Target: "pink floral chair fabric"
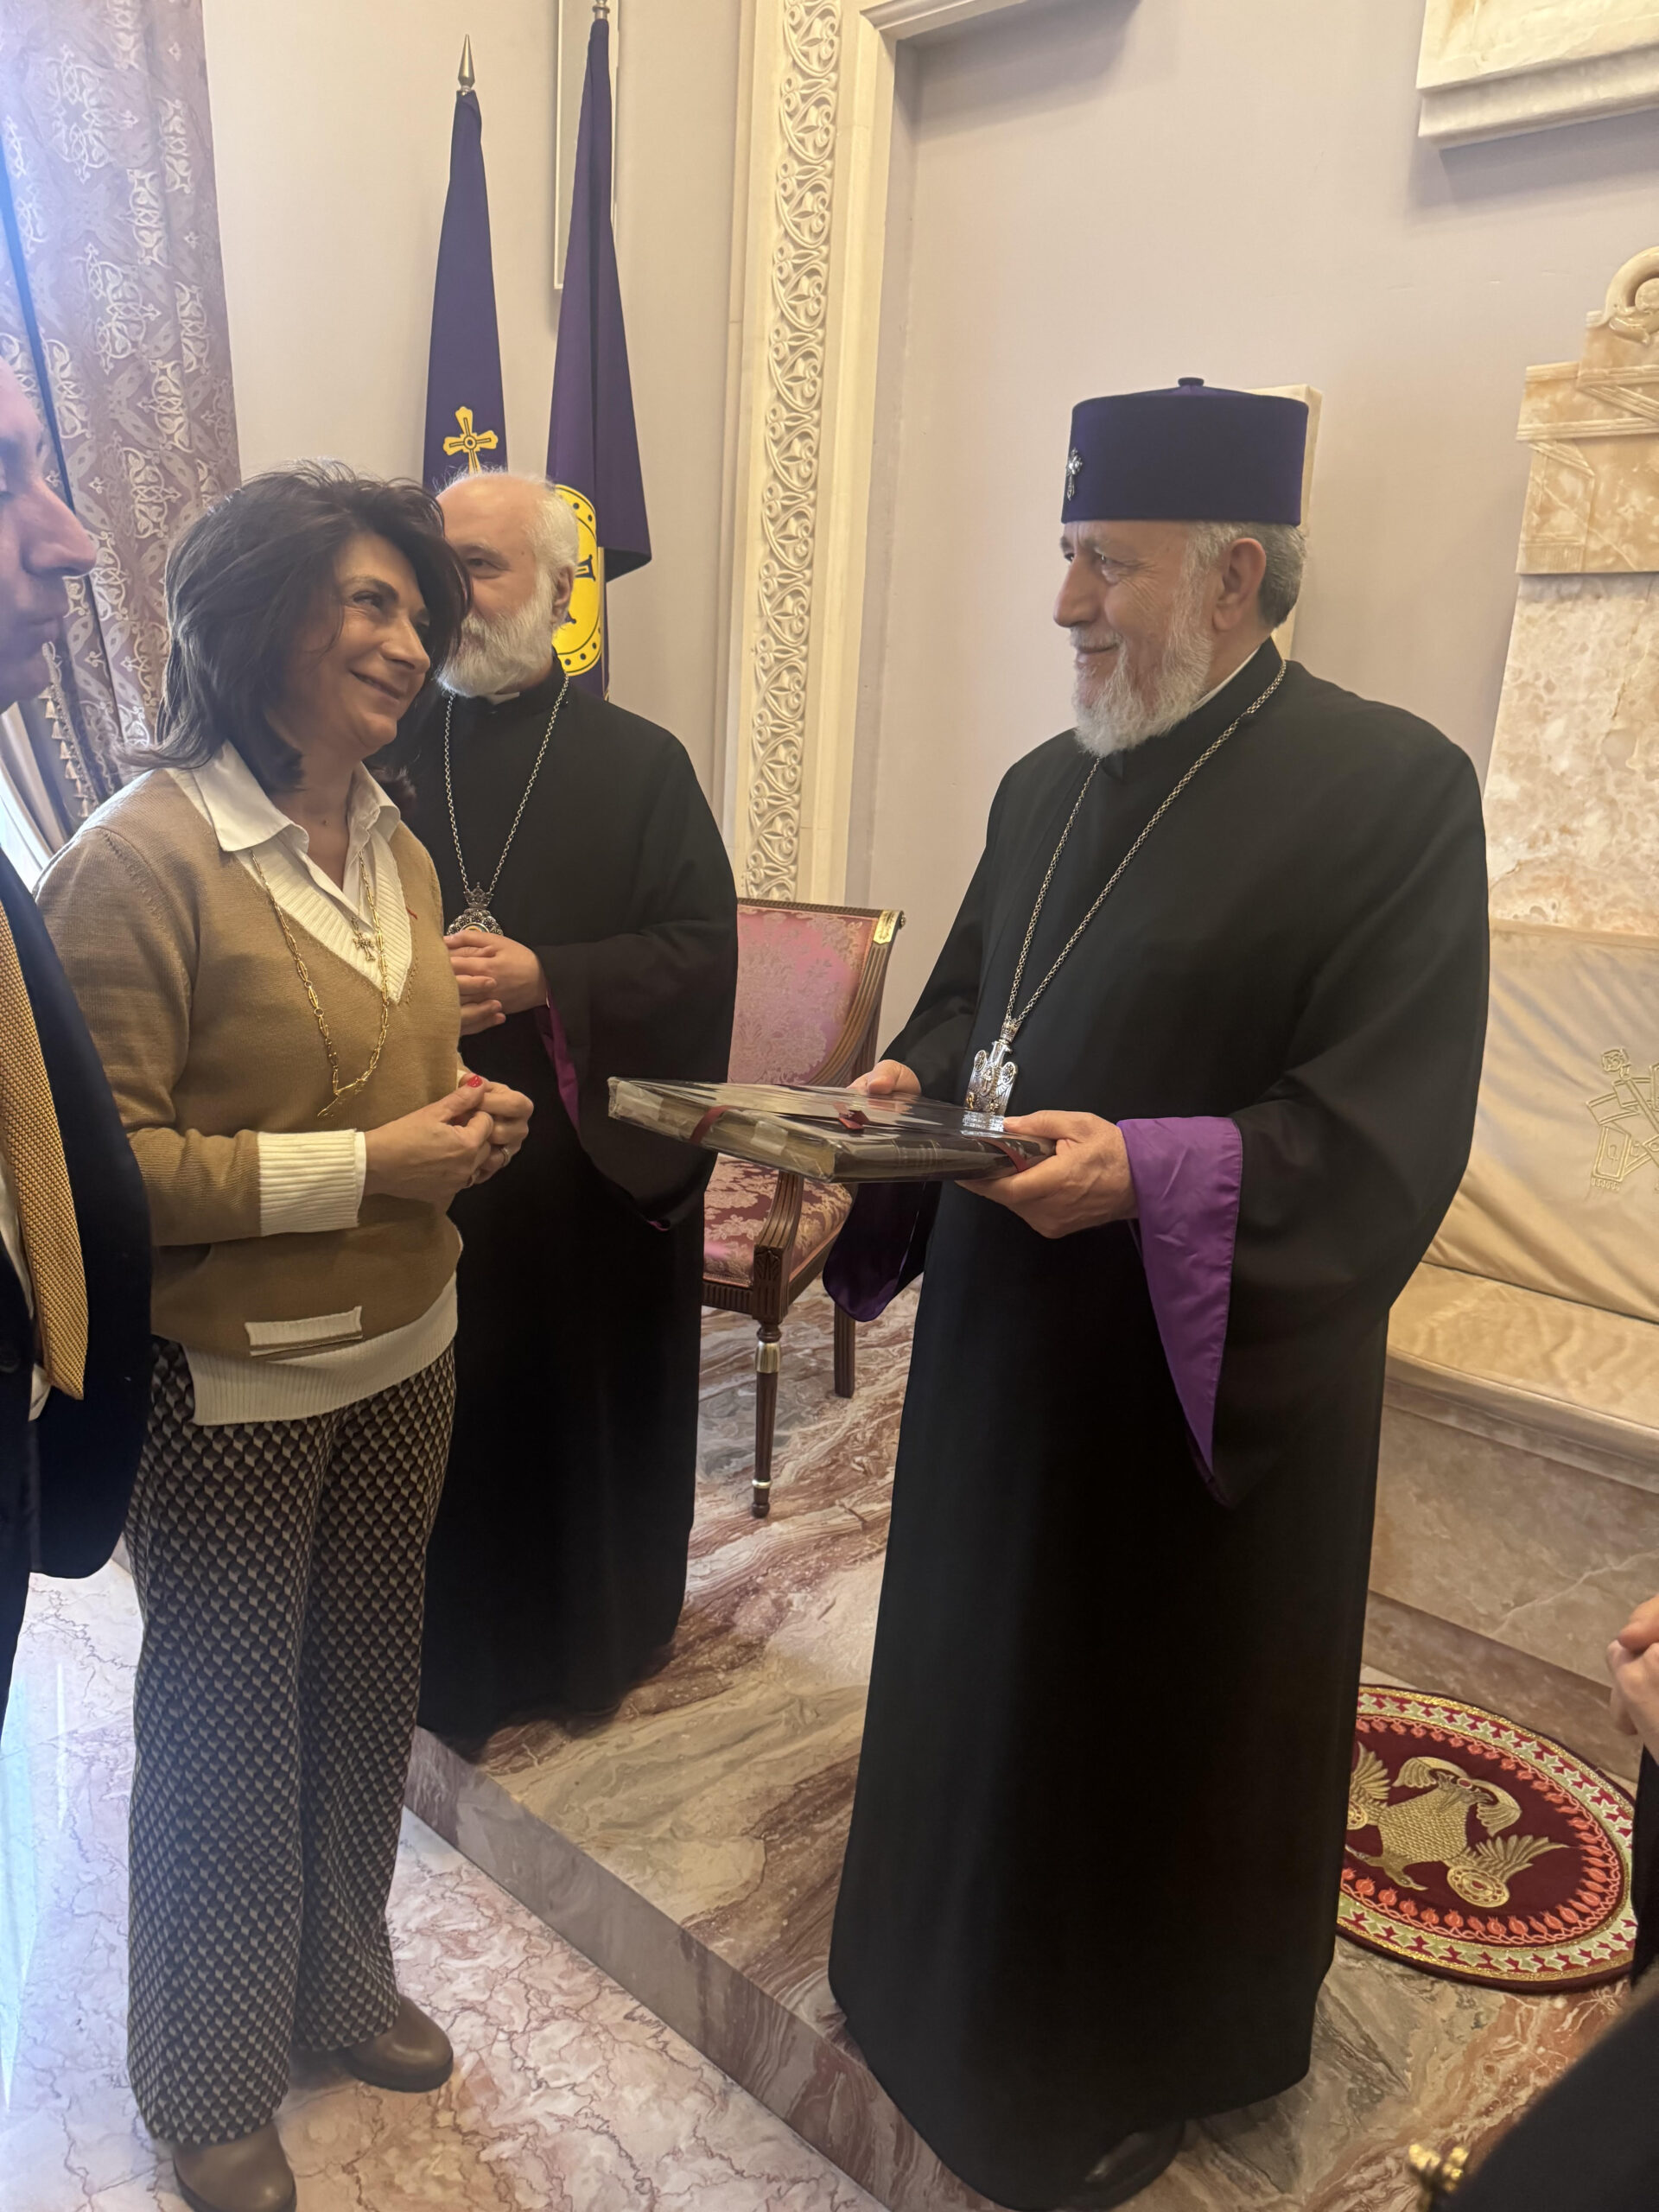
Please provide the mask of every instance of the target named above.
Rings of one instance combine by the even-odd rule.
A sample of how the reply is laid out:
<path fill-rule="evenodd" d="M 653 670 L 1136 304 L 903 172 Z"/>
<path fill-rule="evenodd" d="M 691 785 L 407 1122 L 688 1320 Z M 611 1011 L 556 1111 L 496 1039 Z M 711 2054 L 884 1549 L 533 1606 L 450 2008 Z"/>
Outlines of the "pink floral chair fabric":
<path fill-rule="evenodd" d="M 737 1287 L 747 1287 L 753 1280 L 754 1245 L 772 1210 L 779 1180 L 778 1172 L 728 1158 L 718 1161 L 705 1198 L 705 1275 Z M 804 1181 L 800 1217 L 791 1263 L 798 1268 L 825 1257 L 850 1209 L 851 1194 L 843 1185 Z"/>
<path fill-rule="evenodd" d="M 802 907 L 740 904 L 738 917 L 740 982 L 728 1072 L 733 1082 L 807 1083 L 818 1079 L 842 1037 L 880 917 Z"/>
<path fill-rule="evenodd" d="M 905 918 L 896 911 L 741 901 L 738 914 L 740 966 L 729 1077 L 732 1081 L 844 1084 L 872 1065 L 891 942 Z M 723 1158 L 716 1166 L 705 1201 L 704 1304 L 750 1314 L 757 1323 L 756 1451 L 752 1510 L 763 1518 L 769 1508 L 782 1322 L 793 1301 L 817 1278 L 852 1203 L 845 1188 Z M 855 1325 L 837 1309 L 835 1317 L 835 1389 L 849 1397 L 855 1388 Z"/>

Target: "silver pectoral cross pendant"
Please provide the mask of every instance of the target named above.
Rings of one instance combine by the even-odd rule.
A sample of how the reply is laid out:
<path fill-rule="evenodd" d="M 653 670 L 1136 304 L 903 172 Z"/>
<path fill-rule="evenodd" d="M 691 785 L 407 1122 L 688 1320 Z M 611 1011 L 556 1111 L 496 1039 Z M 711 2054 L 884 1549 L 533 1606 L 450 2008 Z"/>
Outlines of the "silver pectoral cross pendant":
<path fill-rule="evenodd" d="M 467 902 L 461 913 L 447 925 L 446 934 L 454 935 L 471 928 L 486 933 L 500 936 L 505 934 L 501 926 L 488 909 L 484 892 L 465 886 Z"/>
<path fill-rule="evenodd" d="M 1004 1032 L 988 1050 L 982 1049 L 976 1054 L 965 1105 L 969 1111 L 1001 1118 L 1005 1115 L 1018 1073 L 1017 1065 L 1007 1057 L 1011 1039 Z"/>

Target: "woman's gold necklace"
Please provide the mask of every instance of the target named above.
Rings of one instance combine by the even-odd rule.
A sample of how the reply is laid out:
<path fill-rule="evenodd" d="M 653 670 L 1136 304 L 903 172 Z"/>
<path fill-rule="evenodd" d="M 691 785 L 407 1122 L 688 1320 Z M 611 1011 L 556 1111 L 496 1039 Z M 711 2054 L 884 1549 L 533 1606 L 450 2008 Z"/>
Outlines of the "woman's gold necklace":
<path fill-rule="evenodd" d="M 280 927 L 322 1039 L 329 1066 L 333 1096 L 315 1116 L 321 1120 L 365 1086 L 375 1072 L 387 1037 L 392 1001 L 389 991 L 386 953 L 369 871 L 364 856 L 359 853 L 359 868 L 363 896 L 372 923 L 378 967 L 378 985 L 381 1005 L 380 1031 L 364 1073 L 348 1084 L 342 1084 L 339 1063 L 326 1017 L 299 947 L 257 857 L 251 853 L 247 856 Z"/>

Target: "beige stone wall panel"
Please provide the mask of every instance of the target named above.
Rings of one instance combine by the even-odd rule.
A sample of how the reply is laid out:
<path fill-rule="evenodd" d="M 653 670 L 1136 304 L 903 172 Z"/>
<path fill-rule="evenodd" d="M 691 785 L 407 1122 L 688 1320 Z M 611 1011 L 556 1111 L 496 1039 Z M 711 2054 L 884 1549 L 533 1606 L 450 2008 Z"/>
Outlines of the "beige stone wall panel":
<path fill-rule="evenodd" d="M 1581 361 L 1534 367 L 1527 374 L 1518 435 L 1534 448 L 1517 568 L 1522 575 L 1659 571 L 1659 248 L 1636 256 L 1613 276 L 1603 310 L 1591 315 Z"/>
<path fill-rule="evenodd" d="M 1484 798 L 1493 919 L 1554 924 L 1579 930 L 1659 933 L 1659 575 L 1523 577 L 1520 586 Z"/>
<path fill-rule="evenodd" d="M 1655 0 L 1427 0 L 1417 80 L 1422 100 L 1419 136 L 1445 144 L 1459 144 L 1639 109 L 1659 103 L 1659 6 Z"/>

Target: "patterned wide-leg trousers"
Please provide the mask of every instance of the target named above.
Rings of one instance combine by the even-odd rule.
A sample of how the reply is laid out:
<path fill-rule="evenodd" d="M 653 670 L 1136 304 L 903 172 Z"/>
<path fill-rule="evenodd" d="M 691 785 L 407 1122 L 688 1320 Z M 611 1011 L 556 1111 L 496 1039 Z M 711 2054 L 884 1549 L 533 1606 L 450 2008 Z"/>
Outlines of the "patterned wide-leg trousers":
<path fill-rule="evenodd" d="M 451 1351 L 404 1382 L 327 1414 L 276 1422 L 197 1427 L 188 1365 L 180 1346 L 160 1346 L 150 1421 L 126 1533 L 144 1624 L 135 1698 L 137 1753 L 130 1824 L 130 2073 L 139 2110 L 153 2134 L 189 2146 L 231 2140 L 269 2122 L 286 2091 L 292 2047 L 336 2049 L 380 2033 L 395 2017 L 397 1993 L 385 1920 L 418 1688 L 426 1547 L 442 1482 L 454 1395 Z"/>

